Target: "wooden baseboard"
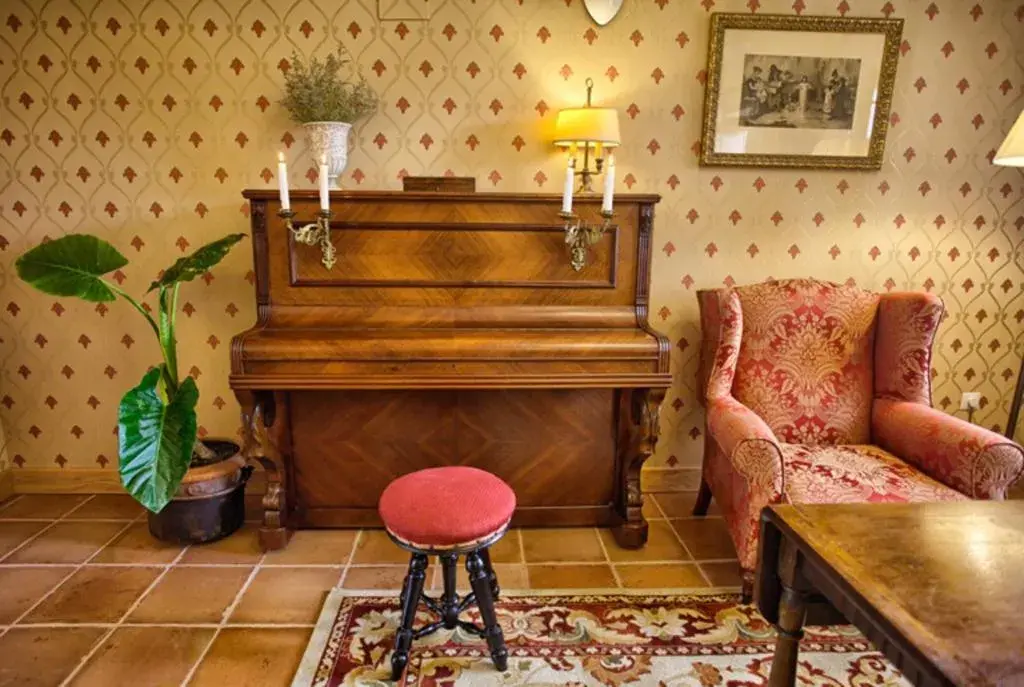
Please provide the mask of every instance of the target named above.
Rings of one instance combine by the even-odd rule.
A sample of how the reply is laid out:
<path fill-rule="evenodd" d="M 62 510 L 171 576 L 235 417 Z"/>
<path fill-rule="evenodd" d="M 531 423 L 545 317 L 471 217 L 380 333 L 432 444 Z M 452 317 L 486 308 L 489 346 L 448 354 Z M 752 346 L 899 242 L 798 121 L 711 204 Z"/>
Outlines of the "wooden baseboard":
<path fill-rule="evenodd" d="M 104 469 L 78 469 L 72 470 L 50 469 L 14 469 L 0 475 L 0 497 L 4 494 L 4 479 L 11 487 L 9 493 L 23 494 L 44 493 L 69 493 L 73 494 L 114 493 L 124 493 L 117 471 Z M 265 474 L 261 471 L 256 471 L 247 485 L 247 493 L 263 493 L 265 489 Z"/>
<path fill-rule="evenodd" d="M 15 493 L 14 486 L 14 478 L 11 470 L 5 470 L 0 473 L 0 502 L 6 499 L 10 496 Z"/>
<path fill-rule="evenodd" d="M 701 475 L 701 469 L 685 468 L 644 468 L 641 474 L 642 491 L 646 493 L 667 492 L 696 491 L 699 487 Z"/>
<path fill-rule="evenodd" d="M 122 493 L 123 489 L 117 471 L 102 469 L 77 469 L 73 470 L 53 469 L 15 469 L 12 471 L 14 492 L 20 494 L 47 493 Z"/>

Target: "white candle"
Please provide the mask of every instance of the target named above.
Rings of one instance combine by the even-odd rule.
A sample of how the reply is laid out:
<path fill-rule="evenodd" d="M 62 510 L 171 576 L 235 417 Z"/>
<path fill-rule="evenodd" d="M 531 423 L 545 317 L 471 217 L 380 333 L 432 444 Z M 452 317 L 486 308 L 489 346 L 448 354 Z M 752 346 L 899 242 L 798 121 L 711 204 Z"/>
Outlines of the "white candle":
<path fill-rule="evenodd" d="M 320 202 L 321 210 L 326 211 L 330 210 L 329 185 L 329 171 L 326 156 L 322 156 L 320 161 L 319 174 L 319 184 Z"/>
<path fill-rule="evenodd" d="M 562 205 L 562 213 L 572 213 L 572 208 L 574 181 L 574 159 L 570 156 L 568 163 L 563 192 Z"/>
<path fill-rule="evenodd" d="M 602 211 L 610 213 L 613 207 L 614 188 L 615 182 L 615 164 L 613 155 L 609 155 L 607 166 L 605 170 L 604 185 L 602 205 Z"/>
<path fill-rule="evenodd" d="M 278 170 L 279 190 L 281 209 L 286 211 L 290 209 L 289 189 L 287 175 L 287 167 L 283 152 L 278 152 Z"/>

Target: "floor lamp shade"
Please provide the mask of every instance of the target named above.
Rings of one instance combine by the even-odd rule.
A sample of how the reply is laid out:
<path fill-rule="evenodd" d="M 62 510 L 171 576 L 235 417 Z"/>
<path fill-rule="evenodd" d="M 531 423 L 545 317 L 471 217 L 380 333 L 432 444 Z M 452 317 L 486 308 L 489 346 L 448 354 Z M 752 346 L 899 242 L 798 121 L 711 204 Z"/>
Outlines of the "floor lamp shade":
<path fill-rule="evenodd" d="M 1006 166 L 1024 167 L 1024 111 L 1018 117 L 993 159 L 994 164 Z M 1018 374 L 1018 378 L 1009 414 L 1005 436 L 1013 438 L 1024 398 L 1024 360 L 1022 360 L 1021 368 Z"/>
<path fill-rule="evenodd" d="M 1022 112 L 993 158 L 993 163 L 998 165 L 1009 166 L 1024 167 L 1024 112 Z"/>

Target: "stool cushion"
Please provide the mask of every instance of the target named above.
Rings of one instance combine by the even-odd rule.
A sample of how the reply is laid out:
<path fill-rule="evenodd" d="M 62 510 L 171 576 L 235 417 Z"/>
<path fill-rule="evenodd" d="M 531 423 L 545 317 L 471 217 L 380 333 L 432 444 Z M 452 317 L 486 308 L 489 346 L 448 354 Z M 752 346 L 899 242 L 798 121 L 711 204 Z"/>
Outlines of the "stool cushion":
<path fill-rule="evenodd" d="M 470 544 L 496 534 L 508 525 L 516 505 L 516 498 L 512 489 L 501 479 L 485 471 L 473 467 L 451 466 L 425 469 L 405 475 L 391 482 L 382 494 L 379 503 L 379 513 L 388 531 L 399 540 L 423 548 L 444 548 Z"/>

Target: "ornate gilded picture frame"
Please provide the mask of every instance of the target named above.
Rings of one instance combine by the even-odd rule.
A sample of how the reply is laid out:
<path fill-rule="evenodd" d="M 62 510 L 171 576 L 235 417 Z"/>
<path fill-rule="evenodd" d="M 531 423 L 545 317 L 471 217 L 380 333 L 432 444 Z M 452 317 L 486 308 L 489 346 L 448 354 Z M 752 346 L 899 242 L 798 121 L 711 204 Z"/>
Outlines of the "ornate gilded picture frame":
<path fill-rule="evenodd" d="M 711 24 L 700 162 L 705 165 L 843 169 L 879 169 L 882 164 L 904 20 L 900 19 L 714 13 Z"/>

